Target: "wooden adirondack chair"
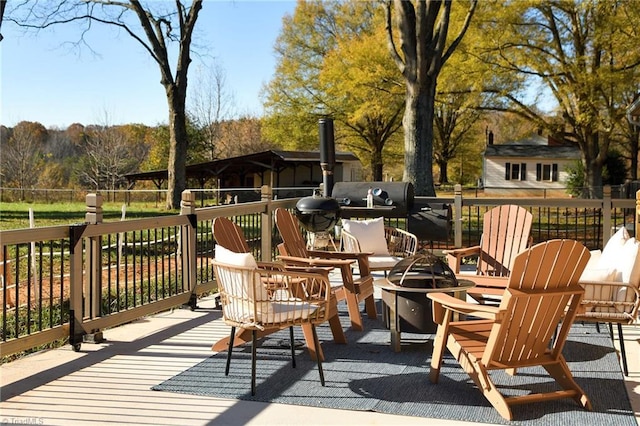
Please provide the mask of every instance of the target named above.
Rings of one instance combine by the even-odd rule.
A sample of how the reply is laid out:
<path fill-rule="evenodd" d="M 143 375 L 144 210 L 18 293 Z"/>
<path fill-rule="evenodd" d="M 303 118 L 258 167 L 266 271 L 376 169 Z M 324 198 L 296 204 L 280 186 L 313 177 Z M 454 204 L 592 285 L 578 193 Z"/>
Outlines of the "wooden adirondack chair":
<path fill-rule="evenodd" d="M 217 244 L 235 253 L 249 253 L 250 249 L 241 227 L 226 217 L 219 217 L 214 219 L 212 227 L 212 233 Z M 331 294 L 326 308 L 328 321 L 330 325 L 335 342 L 343 344 L 346 343 L 346 337 L 342 328 L 339 317 L 337 307 L 337 298 L 335 294 Z M 219 352 L 228 348 L 230 344 L 238 346 L 253 340 L 253 331 L 246 328 L 240 328 L 235 336 L 224 337 L 218 341 L 212 346 L 212 350 Z M 266 262 L 256 262 L 259 268 L 267 270 L 280 270 L 285 269 L 283 265 Z M 312 272 L 322 275 L 328 283 L 328 277 L 329 269 L 325 268 L 317 268 L 304 271 L 296 268 L 296 271 L 305 273 Z M 313 337 L 310 328 L 303 326 L 303 330 L 308 347 L 312 347 L 313 341 Z M 321 347 L 317 347 L 317 351 L 322 361 L 323 355 Z M 261 337 L 268 333 L 261 331 Z M 277 329 L 271 328 L 271 332 L 277 331 Z M 311 352 L 313 359 L 315 354 Z"/>
<path fill-rule="evenodd" d="M 373 278 L 370 272 L 368 261 L 368 257 L 372 253 L 352 253 L 332 251 L 307 250 L 306 242 L 302 235 L 297 219 L 287 209 L 277 208 L 275 212 L 275 222 L 284 242 L 278 246 L 280 253 L 279 259 L 289 265 L 319 267 L 332 267 L 340 269 L 342 278 L 342 286 L 334 289 L 338 300 L 346 300 L 352 327 L 356 330 L 363 330 L 363 323 L 359 308 L 359 303 L 364 300 L 365 308 L 369 318 L 377 319 L 377 315 L 374 297 Z M 352 272 L 352 266 L 357 260 L 360 278 L 354 279 Z"/>
<path fill-rule="evenodd" d="M 475 275 L 498 277 L 508 277 L 511 271 L 514 260 L 517 255 L 531 245 L 532 240 L 530 236 L 532 221 L 532 214 L 524 208 L 516 205 L 501 205 L 491 209 L 484 214 L 481 241 L 479 245 L 470 247 L 443 251 L 446 255 L 449 266 L 457 274 L 461 273 L 462 259 L 475 257 L 477 261 Z M 478 282 L 476 287 L 467 293 L 481 301 L 487 296 L 501 295 L 504 288 L 497 279 L 497 287 L 492 286 L 493 280 L 486 280 L 486 282 Z"/>
<path fill-rule="evenodd" d="M 511 405 L 565 398 L 572 398 L 584 408 L 591 410 L 591 404 L 587 396 L 574 380 L 562 354 L 562 350 L 585 290 L 577 283 L 590 257 L 588 249 L 578 242 L 571 240 L 551 240 L 536 245 L 516 256 L 501 303 L 498 307 L 465 302 L 443 293 L 432 293 L 427 296 L 434 301 L 433 316 L 438 325 L 431 364 L 430 380 L 437 384 L 445 346 L 449 350 L 485 396 L 504 418 L 512 420 Z M 515 369 L 541 365 L 564 390 L 504 398 L 490 377 L 491 370 L 506 370 L 514 375 Z M 456 321 L 452 320 L 454 312 L 479 318 Z"/>

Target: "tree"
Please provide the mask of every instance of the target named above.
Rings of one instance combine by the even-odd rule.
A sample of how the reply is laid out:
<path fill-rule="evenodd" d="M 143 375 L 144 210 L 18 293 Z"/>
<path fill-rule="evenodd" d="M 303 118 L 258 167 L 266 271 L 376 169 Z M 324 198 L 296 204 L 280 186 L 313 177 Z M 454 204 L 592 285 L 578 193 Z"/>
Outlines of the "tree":
<path fill-rule="evenodd" d="M 235 104 L 233 94 L 229 92 L 226 81 L 226 75 L 223 68 L 218 63 L 198 70 L 196 84 L 191 86 L 192 93 L 189 111 L 189 118 L 197 130 L 199 135 L 197 147 L 193 147 L 201 152 L 200 157 L 202 161 L 213 161 L 219 157 L 219 148 L 220 127 L 222 122 L 232 117 Z"/>
<path fill-rule="evenodd" d="M 405 168 L 403 180 L 414 183 L 416 195 L 435 196 L 432 167 L 433 147 L 433 123 L 437 81 L 438 76 L 443 66 L 455 50 L 468 28 L 475 10 L 477 0 L 471 0 L 464 21 L 460 27 L 456 36 L 448 43 L 448 37 L 453 1 L 427 0 L 406 1 L 400 0 L 387 0 L 386 5 L 386 25 L 388 36 L 388 47 L 394 60 L 404 79 L 406 92 L 403 122 L 405 154 Z"/>
<path fill-rule="evenodd" d="M 43 155 L 43 146 L 47 138 L 47 130 L 41 123 L 23 121 L 16 124 L 7 143 L 2 146 L 2 167 L 0 174 L 4 182 L 3 186 L 13 186 L 22 190 L 21 198 L 24 199 L 24 190 L 34 187 L 38 183 L 40 176 L 41 168 L 44 162 Z"/>
<path fill-rule="evenodd" d="M 220 158 L 226 158 L 254 153 L 276 148 L 275 144 L 263 138 L 261 130 L 261 122 L 258 118 L 246 116 L 231 120 L 224 121 L 220 124 L 218 149 L 219 147 Z"/>
<path fill-rule="evenodd" d="M 327 54 L 319 77 L 327 109 L 336 121 L 342 124 L 339 128 L 339 141 L 342 146 L 357 153 L 359 157 L 365 159 L 364 163 L 370 165 L 370 175 L 373 181 L 383 181 L 383 152 L 402 125 L 403 95 L 400 77 L 392 62 L 384 45 L 385 35 L 382 14 L 372 16 L 372 29 L 363 32 L 357 37 L 348 37 L 340 40 L 332 51 Z"/>
<path fill-rule="evenodd" d="M 484 41 L 489 44 L 482 55 L 500 71 L 507 70 L 528 77 L 530 86 L 539 81 L 550 91 L 558 105 L 557 117 L 561 117 L 561 125 L 526 105 L 522 98 L 511 94 L 506 95 L 513 109 L 553 133 L 559 132 L 561 137 L 575 141 L 581 149 L 586 197 L 601 197 L 603 171 L 613 132 L 624 121 L 624 94 L 637 83 L 640 70 L 640 10 L 634 2 L 615 0 L 583 1 L 579 0 L 567 0 L 555 2 L 523 1 L 513 2 L 494 13 L 494 19 L 483 20 Z"/>
<path fill-rule="evenodd" d="M 202 7 L 202 0 L 192 0 L 191 6 L 186 6 L 186 1 L 175 0 L 175 10 L 165 10 L 166 2 L 151 3 L 143 6 L 139 0 L 122 1 L 100 0 L 69 0 L 54 3 L 46 2 L 21 2 L 7 15 L 6 19 L 24 27 L 42 29 L 61 24 L 76 22 L 83 24 L 79 44 L 84 42 L 84 34 L 90 30 L 92 24 L 96 23 L 114 26 L 124 31 L 143 47 L 157 64 L 161 75 L 161 83 L 166 93 L 169 115 L 169 131 L 168 186 L 166 208 L 171 209 L 179 207 L 182 193 L 186 186 L 186 166 L 188 142 L 186 104 L 188 68 L 191 62 L 191 48 L 192 36 L 199 13 Z M 173 65 L 170 56 L 170 46 L 173 42 L 178 44 L 177 57 Z"/>
<path fill-rule="evenodd" d="M 106 124 L 99 126 L 90 126 L 87 130 L 86 150 L 84 160 L 80 162 L 78 172 L 81 184 L 89 185 L 97 190 L 115 190 L 121 188 L 126 182 L 124 175 L 134 172 L 139 169 L 141 162 L 146 158 L 147 148 L 133 133 L 134 139 L 130 141 L 127 135 L 128 126 L 114 127 Z"/>
<path fill-rule="evenodd" d="M 345 2 L 301 1 L 297 4 L 294 15 L 283 18 L 283 28 L 276 44 L 277 64 L 275 76 L 266 88 L 264 131 L 265 137 L 288 149 L 309 149 L 318 147 L 318 119 L 327 116 L 332 117 L 335 123 L 336 143 L 357 153 L 364 164 L 371 164 L 371 176 L 377 180 L 382 178 L 382 156 L 385 145 L 399 129 L 402 99 L 397 72 L 393 69 L 387 53 L 380 46 L 384 37 L 382 12 L 371 2 L 349 1 Z"/>

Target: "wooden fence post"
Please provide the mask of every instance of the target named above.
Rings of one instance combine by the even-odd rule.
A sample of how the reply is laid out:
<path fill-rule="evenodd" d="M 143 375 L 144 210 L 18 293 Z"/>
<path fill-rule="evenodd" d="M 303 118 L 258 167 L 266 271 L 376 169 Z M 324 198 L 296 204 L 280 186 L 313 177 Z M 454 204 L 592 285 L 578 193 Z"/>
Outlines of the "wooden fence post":
<path fill-rule="evenodd" d="M 85 291 L 84 295 L 85 299 L 85 314 L 91 318 L 101 317 L 102 283 L 102 236 L 87 238 L 86 250 L 88 250 L 86 258 L 88 263 L 87 268 L 87 277 Z M 99 193 L 90 193 L 86 195 L 86 207 L 85 222 L 89 225 L 95 225 L 103 222 L 103 196 Z"/>
<path fill-rule="evenodd" d="M 273 191 L 270 185 L 263 185 L 261 188 L 261 201 L 267 203 L 266 206 L 261 215 L 261 260 L 265 262 L 272 261 L 272 239 L 273 225 L 274 227 L 271 202 L 273 199 Z"/>
<path fill-rule="evenodd" d="M 462 247 L 462 187 L 459 183 L 454 186 L 454 213 L 453 217 L 454 229 L 454 247 L 458 248 Z"/>
<path fill-rule="evenodd" d="M 191 293 L 190 299 L 188 304 L 193 311 L 197 306 L 197 295 L 195 292 L 196 287 L 197 259 L 196 260 L 197 251 L 196 247 L 197 219 L 195 212 L 196 206 L 196 194 L 188 190 L 182 192 L 180 215 L 185 215 L 189 217 L 189 224 L 182 226 L 180 234 L 180 246 L 179 250 L 181 258 L 183 282 L 186 280 L 187 287 Z"/>
<path fill-rule="evenodd" d="M 610 184 L 603 187 L 602 213 L 603 221 L 603 240 L 602 247 L 604 247 L 614 232 L 612 228 L 612 211 L 611 188 Z"/>

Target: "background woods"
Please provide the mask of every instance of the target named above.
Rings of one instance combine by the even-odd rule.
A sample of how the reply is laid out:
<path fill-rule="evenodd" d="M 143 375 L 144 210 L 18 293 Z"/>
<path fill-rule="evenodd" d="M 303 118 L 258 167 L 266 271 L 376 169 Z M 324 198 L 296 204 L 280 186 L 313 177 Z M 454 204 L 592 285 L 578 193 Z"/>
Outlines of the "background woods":
<path fill-rule="evenodd" d="M 482 154 L 491 134 L 496 144 L 518 140 L 536 133 L 579 146 L 582 158 L 574 173 L 583 197 L 598 197 L 603 183 L 637 178 L 638 130 L 625 113 L 640 91 L 640 10 L 631 2 L 614 0 L 542 2 L 532 1 L 463 0 L 450 3 L 427 0 L 405 1 L 297 1 L 293 14 L 285 14 L 275 48 L 276 67 L 272 78 L 262 86 L 263 114 L 239 114 L 222 65 L 214 60 L 189 68 L 190 61 L 206 59 L 191 42 L 200 9 L 209 5 L 200 1 L 154 2 L 145 5 L 135 2 L 64 1 L 62 7 L 53 11 L 46 2 L 3 3 L 2 29 L 14 24 L 29 31 L 45 31 L 53 25 L 80 25 L 75 47 L 89 49 L 83 38 L 97 21 L 123 29 L 157 63 L 168 102 L 168 122 L 154 126 L 138 124 L 112 125 L 105 118 L 98 124 L 76 123 L 63 130 L 28 121 L 0 128 L 0 185 L 25 189 L 37 187 L 116 189 L 125 187 L 124 174 L 140 171 L 170 170 L 168 208 L 176 208 L 175 197 L 188 183 L 183 178 L 185 165 L 278 148 L 312 150 L 318 147 L 317 120 L 328 115 L 334 118 L 338 149 L 355 153 L 364 165 L 367 180 L 402 179 L 415 183 L 420 194 L 431 194 L 437 185 L 452 183 L 475 184 L 482 175 Z"/>

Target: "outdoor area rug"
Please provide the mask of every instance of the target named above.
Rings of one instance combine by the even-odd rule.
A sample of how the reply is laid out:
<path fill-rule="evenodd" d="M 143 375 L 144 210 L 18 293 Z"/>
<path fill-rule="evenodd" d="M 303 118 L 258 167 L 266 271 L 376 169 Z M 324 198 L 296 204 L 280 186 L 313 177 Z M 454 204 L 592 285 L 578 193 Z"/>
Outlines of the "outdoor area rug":
<path fill-rule="evenodd" d="M 262 340 L 257 350 L 257 382 L 256 395 L 252 397 L 250 390 L 250 344 L 234 349 L 229 377 L 224 375 L 226 352 L 216 354 L 191 368 L 152 388 L 156 390 L 225 398 L 351 410 L 363 410 L 390 414 L 497 424 L 550 425 L 637 425 L 623 381 L 623 376 L 606 327 L 599 334 L 593 325 L 575 324 L 563 351 L 576 380 L 589 396 L 594 409 L 590 412 L 582 409 L 571 399 L 529 404 L 512 407 L 515 421 L 509 422 L 503 419 L 476 388 L 468 376 L 451 356 L 445 357 L 438 385 L 428 380 L 432 336 L 403 333 L 402 353 L 391 351 L 389 332 L 381 321 L 365 318 L 365 331 L 357 332 L 350 329 L 346 312 L 340 312 L 348 341 L 347 345 L 334 344 L 328 326 L 318 326 L 318 333 L 325 355 L 323 364 L 326 386 L 321 386 L 316 363 L 309 358 L 299 327 L 296 331 L 297 349 L 295 370 L 291 364 L 288 330 L 275 333 Z M 542 368 L 519 369 L 514 378 L 498 371 L 492 376 L 505 395 L 513 395 L 559 389 Z"/>

